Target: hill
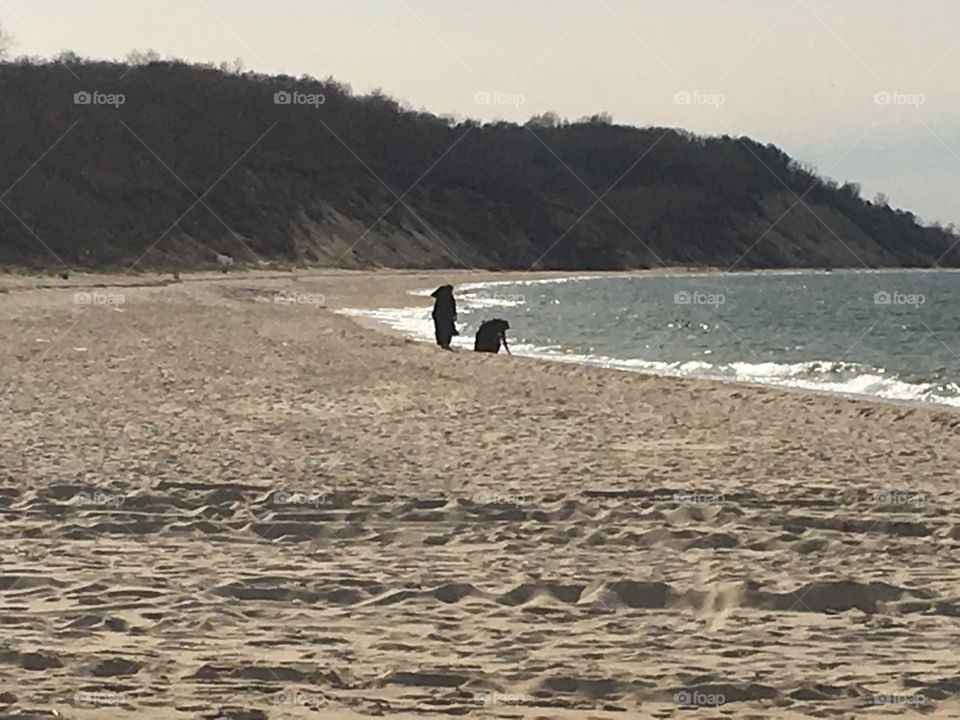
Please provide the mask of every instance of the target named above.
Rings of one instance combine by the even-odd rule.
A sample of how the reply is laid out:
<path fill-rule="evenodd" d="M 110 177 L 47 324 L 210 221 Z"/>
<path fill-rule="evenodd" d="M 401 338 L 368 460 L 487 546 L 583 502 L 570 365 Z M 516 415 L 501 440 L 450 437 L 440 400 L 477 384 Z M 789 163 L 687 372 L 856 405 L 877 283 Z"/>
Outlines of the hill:
<path fill-rule="evenodd" d="M 215 263 L 219 253 L 244 264 L 269 261 L 347 267 L 443 267 L 607 269 L 685 265 L 749 268 L 960 265 L 957 237 L 938 227 L 922 227 L 912 214 L 863 201 L 857 187 L 823 180 L 778 149 L 746 138 L 700 137 L 676 129 L 615 126 L 602 118 L 571 124 L 541 118 L 527 124 L 459 122 L 405 109 L 383 94 L 359 97 L 334 81 L 233 73 L 174 61 L 131 65 L 77 61 L 67 64 L 0 64 L 0 193 L 0 265 L 47 267 L 119 268 L 198 267 Z"/>

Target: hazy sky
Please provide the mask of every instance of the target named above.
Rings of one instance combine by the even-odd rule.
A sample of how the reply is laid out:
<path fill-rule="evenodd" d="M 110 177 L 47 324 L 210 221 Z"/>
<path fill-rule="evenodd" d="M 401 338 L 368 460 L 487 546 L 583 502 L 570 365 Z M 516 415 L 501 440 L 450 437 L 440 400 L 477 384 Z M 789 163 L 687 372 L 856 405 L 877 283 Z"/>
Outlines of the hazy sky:
<path fill-rule="evenodd" d="M 623 124 L 679 126 L 707 134 L 746 134 L 777 145 L 831 177 L 861 182 L 866 197 L 885 191 L 894 205 L 913 210 L 927 221 L 960 222 L 960 82 L 960 0 L 480 0 L 474 2 L 447 0 L 0 0 L 0 23 L 18 40 L 13 53 L 49 56 L 68 48 L 85 56 L 120 59 L 133 48 L 199 61 L 243 60 L 247 68 L 270 73 L 332 75 L 362 93 L 379 87 L 417 108 L 485 119 L 521 120 L 548 110 L 573 118 L 606 110 Z"/>

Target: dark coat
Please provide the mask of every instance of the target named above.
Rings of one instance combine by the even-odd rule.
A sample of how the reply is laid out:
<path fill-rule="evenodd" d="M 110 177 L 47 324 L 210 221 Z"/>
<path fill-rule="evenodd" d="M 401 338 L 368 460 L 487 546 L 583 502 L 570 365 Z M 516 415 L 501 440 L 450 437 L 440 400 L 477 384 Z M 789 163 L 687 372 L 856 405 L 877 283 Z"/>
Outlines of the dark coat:
<path fill-rule="evenodd" d="M 499 319 L 493 319 L 482 323 L 475 337 L 475 351 L 482 352 L 498 353 L 502 342 L 505 348 L 507 344 L 505 332 L 510 327 L 507 321 Z"/>
<path fill-rule="evenodd" d="M 448 348 L 453 336 L 458 334 L 455 324 L 457 318 L 456 303 L 453 293 L 453 285 L 444 285 L 436 289 L 431 295 L 435 300 L 432 315 L 435 326 L 436 341 L 442 348 Z"/>

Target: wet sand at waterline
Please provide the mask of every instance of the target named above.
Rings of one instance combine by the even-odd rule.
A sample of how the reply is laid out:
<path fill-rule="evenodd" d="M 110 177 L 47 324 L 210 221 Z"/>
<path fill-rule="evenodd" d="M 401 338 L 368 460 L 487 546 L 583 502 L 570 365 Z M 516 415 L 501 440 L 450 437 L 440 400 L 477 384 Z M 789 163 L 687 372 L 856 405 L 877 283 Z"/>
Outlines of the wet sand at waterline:
<path fill-rule="evenodd" d="M 156 278 L 79 277 L 36 290 L 31 279 L 0 279 L 0 385 L 5 416 L 0 428 L 0 547 L 0 716 L 91 718 L 222 718 L 481 717 L 525 718 L 768 717 L 960 716 L 960 441 L 960 415 L 954 411 L 647 375 L 500 355 L 447 352 L 357 323 L 333 309 L 412 304 L 409 289 L 517 277 L 506 273 L 203 274 L 163 286 Z"/>

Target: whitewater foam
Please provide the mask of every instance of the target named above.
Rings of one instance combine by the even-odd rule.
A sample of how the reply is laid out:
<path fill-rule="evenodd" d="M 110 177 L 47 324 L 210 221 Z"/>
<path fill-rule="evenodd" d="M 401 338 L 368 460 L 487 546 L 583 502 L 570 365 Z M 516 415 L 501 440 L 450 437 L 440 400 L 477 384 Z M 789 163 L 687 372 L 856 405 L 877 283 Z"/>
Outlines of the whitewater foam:
<path fill-rule="evenodd" d="M 790 363 L 737 361 L 725 364 L 696 359 L 671 361 L 616 357 L 590 352 L 579 352 L 555 343 L 540 345 L 514 340 L 510 349 L 516 355 L 568 363 L 581 364 L 674 377 L 697 378 L 780 387 L 894 401 L 929 403 L 960 408 L 960 389 L 952 385 L 943 386 L 935 383 L 908 382 L 885 370 L 854 363 L 827 359 Z M 458 286 L 458 301 L 464 310 L 483 310 L 520 307 L 527 302 L 521 293 L 503 294 L 492 288 L 502 286 L 526 286 L 540 284 L 563 284 L 595 279 L 602 276 L 584 275 L 572 277 L 471 283 Z M 344 309 L 337 312 L 345 315 L 372 319 L 414 340 L 432 342 L 434 338 L 430 307 L 402 307 L 404 308 Z M 463 325 L 464 334 L 453 339 L 454 348 L 472 349 L 473 341 L 470 325 Z M 410 291 L 410 296 L 429 297 L 431 289 Z M 704 350 L 704 356 L 713 351 Z"/>

